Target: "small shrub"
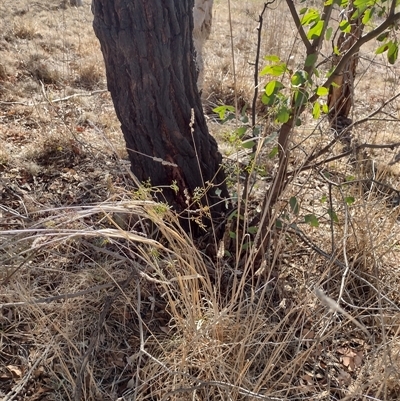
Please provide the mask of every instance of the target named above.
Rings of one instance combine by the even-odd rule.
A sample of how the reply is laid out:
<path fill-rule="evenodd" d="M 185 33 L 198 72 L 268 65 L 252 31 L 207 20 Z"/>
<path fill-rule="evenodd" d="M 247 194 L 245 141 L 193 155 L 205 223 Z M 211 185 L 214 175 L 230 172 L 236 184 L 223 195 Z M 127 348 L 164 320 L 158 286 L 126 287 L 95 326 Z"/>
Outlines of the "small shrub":
<path fill-rule="evenodd" d="M 104 75 L 102 70 L 98 66 L 93 63 L 91 63 L 81 67 L 78 72 L 78 76 L 75 80 L 75 84 L 79 87 L 84 89 L 91 90 L 101 87 L 104 79 Z"/>
<path fill-rule="evenodd" d="M 29 59 L 24 66 L 26 70 L 33 78 L 46 84 L 55 84 L 59 82 L 61 77 L 59 71 L 56 69 L 51 67 L 47 62 L 43 55 L 37 53 L 32 55 L 31 55 Z"/>
<path fill-rule="evenodd" d="M 13 33 L 16 38 L 30 40 L 34 39 L 37 35 L 37 31 L 35 26 L 29 21 L 23 21 L 23 20 L 13 25 L 14 26 Z"/>

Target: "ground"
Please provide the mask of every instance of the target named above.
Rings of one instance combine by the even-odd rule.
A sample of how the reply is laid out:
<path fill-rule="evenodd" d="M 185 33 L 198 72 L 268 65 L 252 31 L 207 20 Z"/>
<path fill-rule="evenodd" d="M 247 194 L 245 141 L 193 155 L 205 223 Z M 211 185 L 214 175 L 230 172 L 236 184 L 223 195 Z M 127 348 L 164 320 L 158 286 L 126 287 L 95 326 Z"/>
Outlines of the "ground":
<path fill-rule="evenodd" d="M 209 255 L 210 235 L 195 242 L 179 227 L 172 211 L 152 199 L 152 187 L 134 188 L 121 132 L 106 85 L 102 56 L 91 26 L 92 15 L 88 4 L 78 9 L 62 2 L 17 0 L 0 5 L 0 395 L 5 400 L 280 400 L 398 400 L 400 396 L 400 291 L 399 179 L 396 148 L 371 148 L 357 157 L 334 160 L 318 168 L 297 172 L 280 206 L 286 229 L 278 230 L 265 262 L 256 273 L 247 248 L 251 232 L 242 237 L 240 230 L 228 225 L 228 242 L 213 244 L 219 250 L 217 258 Z M 252 103 L 257 18 L 264 4 L 260 1 L 232 1 L 230 18 L 226 1 L 215 1 L 213 32 L 205 47 L 205 80 L 202 96 L 210 130 L 218 139 L 229 174 L 232 197 L 240 195 L 244 163 L 248 161 L 247 150 L 237 146 L 236 123 L 221 124 L 213 108 L 221 104 L 243 105 Z M 367 119 L 352 131 L 359 142 L 377 145 L 398 143 L 398 101 L 394 100 L 379 114 L 366 118 L 395 93 L 399 80 L 398 68 L 373 55 L 373 47 L 363 49 L 353 119 Z M 266 13 L 260 54 L 277 54 L 295 69 L 303 50 L 282 1 Z M 333 138 L 325 123 L 306 118 L 296 134 L 290 168 L 296 172 L 310 148 L 323 146 Z M 275 144 L 272 139 L 262 151 L 264 174 L 257 178 L 248 202 L 249 214 L 255 213 L 276 166 L 276 159 L 268 157 Z M 261 127 L 273 135 L 276 125 L 262 120 L 263 106 L 257 103 Z M 232 60 L 229 20 L 233 30 L 235 78 Z M 318 216 L 318 228 L 306 223 L 305 216 Z M 340 143 L 328 156 L 334 156 L 341 151 Z M 327 211 L 334 208 L 337 221 Z"/>

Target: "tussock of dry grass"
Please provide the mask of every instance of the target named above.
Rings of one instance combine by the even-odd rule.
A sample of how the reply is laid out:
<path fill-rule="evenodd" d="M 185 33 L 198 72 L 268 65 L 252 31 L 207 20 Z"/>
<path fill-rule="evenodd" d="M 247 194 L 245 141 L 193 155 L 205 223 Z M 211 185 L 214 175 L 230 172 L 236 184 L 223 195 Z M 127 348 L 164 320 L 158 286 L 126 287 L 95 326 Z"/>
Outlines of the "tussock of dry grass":
<path fill-rule="evenodd" d="M 345 242 L 350 256 L 363 249 L 345 277 L 342 269 L 308 250 L 301 259 L 295 256 L 293 245 L 284 240 L 275 255 L 276 260 L 268 269 L 280 268 L 279 281 L 266 277 L 255 287 L 223 261 L 211 261 L 200 254 L 185 233 L 177 230 L 172 213 L 151 201 L 124 200 L 91 207 L 48 211 L 40 226 L 31 232 L 20 230 L 15 244 L 2 243 L 10 258 L 8 273 L 12 272 L 15 261 L 24 260 L 24 251 L 31 255 L 29 266 L 21 266 L 8 281 L 2 295 L 2 321 L 15 329 L 4 334 L 4 340 L 14 338 L 16 329 L 25 333 L 25 341 L 45 354 L 37 380 L 43 386 L 70 398 L 80 379 L 84 380 L 82 399 L 115 399 L 124 393 L 127 399 L 229 399 L 298 399 L 319 393 L 322 400 L 329 395 L 342 399 L 357 399 L 363 394 L 387 394 L 390 400 L 397 393 L 398 349 L 396 338 L 400 316 L 396 306 L 394 272 L 390 272 L 390 280 L 374 275 L 374 263 L 384 267 L 389 274 L 392 243 L 380 244 L 372 237 L 378 249 L 369 249 L 363 242 L 364 236 L 378 235 L 375 218 L 364 234 L 350 230 Z M 340 314 L 334 316 L 313 293 L 313 287 L 326 288 L 333 300 L 344 289 L 342 306 L 369 331 L 371 338 Z M 113 218 L 122 213 L 133 214 L 135 223 L 131 231 L 120 231 Z M 145 227 L 158 227 L 161 241 L 152 240 Z M 390 217 L 384 224 L 379 224 L 379 239 L 390 231 Z M 378 321 L 385 318 L 386 339 L 383 348 Z M 47 303 L 29 304 L 29 302 L 55 296 L 59 298 Z M 374 379 L 378 365 L 382 375 L 380 380 Z M 382 377 L 387 377 L 386 388 L 381 388 Z M 393 356 L 389 365 L 385 348 Z M 386 246 L 388 255 L 380 254 Z M 87 362 L 82 374 L 82 360 Z M 338 237 L 338 260 L 341 247 Z M 357 217 L 350 222 L 360 224 Z M 305 247 L 297 243 L 297 251 Z M 226 278 L 216 282 L 218 275 Z M 13 343 L 5 341 L 10 350 Z"/>
<path fill-rule="evenodd" d="M 49 1 L 34 4 L 20 0 L 0 4 L 0 120 L 0 396 L 7 400 L 253 400 L 399 400 L 400 389 L 399 215 L 395 189 L 400 187 L 396 163 L 387 165 L 396 158 L 395 150 L 372 150 L 352 160 L 336 160 L 319 169 L 296 173 L 274 214 L 285 222 L 276 230 L 263 268 L 254 273 L 254 249 L 240 250 L 253 236 L 242 237 L 241 226 L 228 225 L 226 252 L 213 259 L 208 255 L 208 247 L 222 248 L 208 237 L 196 243 L 178 225 L 177 216 L 164 205 L 153 201 L 151 189 L 133 190 L 122 137 L 109 94 L 100 90 L 106 87 L 102 58 L 92 30 L 90 7 L 75 8 Z M 231 2 L 236 82 L 236 95 L 226 3 L 215 1 L 213 34 L 205 49 L 207 66 L 203 96 L 207 112 L 217 104 L 233 104 L 237 95 L 239 107 L 252 102 L 257 18 L 263 1 Z M 261 54 L 277 54 L 295 68 L 302 49 L 280 1 L 266 14 Z M 399 76 L 393 66 L 382 81 L 360 80 L 355 114 L 362 118 L 393 91 Z M 304 129 L 297 129 L 290 168 L 295 172 L 311 149 L 323 147 L 333 138 L 322 122 L 316 130 L 314 121 L 304 121 Z M 397 142 L 393 121 L 371 121 L 352 131 L 355 138 L 373 143 Z M 274 142 L 260 152 L 260 161 L 267 167 L 266 178 L 256 181 L 246 208 L 252 216 L 276 167 L 275 159 L 266 159 Z M 241 193 L 240 166 L 229 161 L 231 194 Z M 220 126 L 210 115 L 210 126 L 217 137 L 230 138 L 235 125 Z M 381 66 L 366 60 L 370 53 L 365 51 L 361 69 L 376 78 Z M 315 229 L 304 223 L 304 214 L 316 214 L 321 225 Z M 301 206 L 298 216 L 286 201 L 295 195 Z M 234 161 L 237 143 L 224 143 Z M 332 206 L 339 221 L 332 225 L 327 211 Z M 343 149 L 339 143 L 326 157 L 338 155 Z M 387 108 L 392 116 L 399 112 L 397 102 Z M 247 160 L 242 149 L 238 162 Z M 354 203 L 346 203 L 347 197 L 354 197 Z M 268 135 L 275 129 L 267 125 Z"/>

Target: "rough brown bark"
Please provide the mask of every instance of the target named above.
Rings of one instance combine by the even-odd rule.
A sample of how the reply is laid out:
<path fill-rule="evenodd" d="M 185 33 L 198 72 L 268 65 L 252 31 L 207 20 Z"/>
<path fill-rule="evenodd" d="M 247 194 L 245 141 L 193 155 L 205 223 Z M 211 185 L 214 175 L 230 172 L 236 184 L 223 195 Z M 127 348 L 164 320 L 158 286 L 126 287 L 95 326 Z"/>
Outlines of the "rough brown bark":
<path fill-rule="evenodd" d="M 185 189 L 191 194 L 197 188 L 207 187 L 207 182 L 214 183 L 201 202 L 211 205 L 213 214 L 218 215 L 225 211 L 225 204 L 220 199 L 228 196 L 224 174 L 220 166 L 222 159 L 215 140 L 208 132 L 196 83 L 197 75 L 192 35 L 193 27 L 193 0 L 93 0 L 92 8 L 94 15 L 93 28 L 100 42 L 105 62 L 108 85 L 127 145 L 132 171 L 141 183 L 150 180 L 152 186 L 164 186 L 162 195 L 176 210 L 181 211 L 187 207 Z M 175 181 L 179 188 L 178 194 L 168 187 Z M 191 129 L 192 115 L 195 123 Z"/>
<path fill-rule="evenodd" d="M 329 118 L 331 127 L 335 130 L 337 135 L 341 136 L 341 140 L 349 145 L 351 141 L 351 136 L 350 132 L 346 132 L 345 137 L 341 135 L 343 130 L 353 122 L 349 117 L 350 111 L 354 101 L 354 83 L 359 57 L 359 52 L 353 55 L 340 73 L 334 80 L 334 84 L 329 87 L 328 105 L 329 109 Z M 351 23 L 351 28 L 349 33 L 340 32 L 337 42 L 337 47 L 340 53 L 339 55 L 333 54 L 333 66 L 337 65 L 343 56 L 360 38 L 363 32 L 362 15 L 354 20 L 350 20 L 355 10 L 351 2 L 346 16 Z"/>

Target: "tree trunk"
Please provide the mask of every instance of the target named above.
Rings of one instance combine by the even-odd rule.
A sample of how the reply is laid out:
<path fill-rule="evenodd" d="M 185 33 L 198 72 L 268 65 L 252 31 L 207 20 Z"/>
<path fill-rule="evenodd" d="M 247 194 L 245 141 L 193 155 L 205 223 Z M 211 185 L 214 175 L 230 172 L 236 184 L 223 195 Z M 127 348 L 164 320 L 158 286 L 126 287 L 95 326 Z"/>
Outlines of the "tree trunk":
<path fill-rule="evenodd" d="M 349 61 L 340 74 L 334 79 L 334 85 L 330 85 L 328 98 L 329 116 L 330 124 L 340 138 L 340 140 L 348 146 L 351 144 L 351 133 L 346 128 L 353 122 L 349 117 L 351 108 L 354 102 L 354 82 L 356 74 L 356 70 L 360 56 L 357 52 Z M 337 41 L 337 48 L 341 54 L 333 54 L 333 66 L 337 65 L 343 55 L 352 47 L 354 43 L 358 41 L 362 34 L 364 27 L 362 23 L 362 15 L 351 21 L 351 16 L 356 12 L 351 1 L 347 14 L 347 18 L 350 22 L 351 28 L 349 33 L 341 32 Z"/>
<path fill-rule="evenodd" d="M 93 0 L 94 30 L 100 42 L 105 62 L 108 86 L 125 139 L 133 173 L 140 182 L 150 182 L 152 186 L 164 186 L 160 199 L 165 200 L 179 212 L 187 208 L 187 193 L 191 198 L 197 188 L 208 188 L 207 195 L 200 197 L 202 204 L 210 206 L 213 217 L 225 212 L 225 203 L 222 199 L 228 196 L 224 173 L 221 167 L 222 158 L 214 138 L 209 134 L 196 84 L 197 74 L 192 36 L 193 26 L 193 0 Z M 170 187 L 174 182 L 180 190 L 175 191 Z"/>

